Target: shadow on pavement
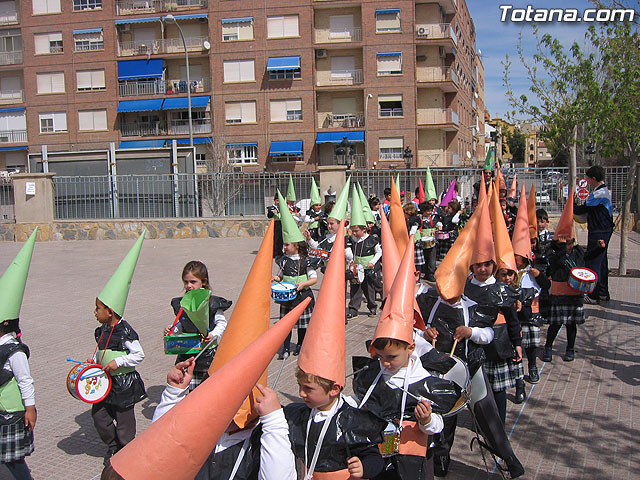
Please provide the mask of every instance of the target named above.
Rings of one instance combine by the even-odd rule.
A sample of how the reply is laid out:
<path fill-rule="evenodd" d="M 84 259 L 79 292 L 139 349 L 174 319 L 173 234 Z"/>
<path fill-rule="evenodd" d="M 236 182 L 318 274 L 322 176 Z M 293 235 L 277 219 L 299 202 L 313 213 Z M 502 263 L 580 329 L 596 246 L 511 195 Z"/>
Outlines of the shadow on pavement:
<path fill-rule="evenodd" d="M 140 404 L 142 408 L 141 414 L 146 418 L 150 420 L 152 419 L 155 409 L 159 402 L 163 391 L 164 391 L 165 385 L 155 385 L 146 389 L 147 397 L 144 401 Z"/>
<path fill-rule="evenodd" d="M 75 421 L 79 427 L 77 431 L 59 441 L 57 447 L 66 453 L 72 455 L 87 455 L 95 457 L 100 457 L 104 456 L 107 447 L 102 443 L 94 427 L 90 409 L 88 410 L 75 417 Z"/>

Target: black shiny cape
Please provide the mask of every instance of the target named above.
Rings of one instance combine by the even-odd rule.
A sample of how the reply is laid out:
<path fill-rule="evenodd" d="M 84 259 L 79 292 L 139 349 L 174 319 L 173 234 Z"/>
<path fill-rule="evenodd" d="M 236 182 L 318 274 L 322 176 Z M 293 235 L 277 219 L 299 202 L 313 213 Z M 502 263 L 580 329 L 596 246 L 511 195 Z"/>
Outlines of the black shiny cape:
<path fill-rule="evenodd" d="M 195 480 L 216 480 L 229 478 L 243 445 L 244 441 L 240 442 L 218 453 L 212 452 L 194 479 Z M 259 425 L 254 428 L 249 441 L 249 444 L 234 478 L 234 480 L 257 480 L 260 466 L 260 455 L 262 427 Z"/>

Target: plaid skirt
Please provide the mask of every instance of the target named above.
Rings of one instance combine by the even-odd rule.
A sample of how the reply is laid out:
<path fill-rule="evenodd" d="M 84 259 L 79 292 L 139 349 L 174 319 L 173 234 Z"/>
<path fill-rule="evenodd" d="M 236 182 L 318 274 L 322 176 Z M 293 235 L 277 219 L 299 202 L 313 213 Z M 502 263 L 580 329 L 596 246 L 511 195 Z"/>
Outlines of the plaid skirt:
<path fill-rule="evenodd" d="M 486 373 L 493 391 L 500 391 L 515 387 L 516 379 L 520 379 L 524 377 L 524 367 L 522 361 L 515 363 L 511 359 L 507 360 L 500 360 L 496 361 L 488 360 L 483 364 L 483 369 Z"/>
<path fill-rule="evenodd" d="M 310 288 L 306 288 L 301 291 L 295 299 L 290 301 L 280 303 L 280 318 L 282 318 L 291 311 L 305 299 L 310 296 L 311 301 L 307 307 L 300 316 L 296 325 L 299 328 L 307 328 L 311 317 L 315 302 L 314 295 Z"/>
<path fill-rule="evenodd" d="M 438 262 L 443 260 L 453 244 L 455 239 L 451 237 L 446 240 L 438 240 L 436 244 L 436 248 L 437 258 Z"/>
<path fill-rule="evenodd" d="M 29 455 L 34 451 L 34 446 L 33 431 L 26 429 L 23 418 L 12 424 L 0 424 L 0 463 L 6 463 L 20 460 Z"/>
<path fill-rule="evenodd" d="M 534 347 L 540 347 L 541 343 L 540 327 L 532 325 L 521 324 L 522 334 L 522 348 L 524 349 Z"/>
<path fill-rule="evenodd" d="M 417 267 L 421 266 L 425 264 L 425 260 L 424 253 L 421 243 L 417 243 L 415 249 L 414 258 L 414 262 Z"/>
<path fill-rule="evenodd" d="M 579 325 L 585 323 L 584 309 L 583 305 L 568 305 L 552 303 L 551 310 L 548 320 L 548 324 L 567 325 Z"/>

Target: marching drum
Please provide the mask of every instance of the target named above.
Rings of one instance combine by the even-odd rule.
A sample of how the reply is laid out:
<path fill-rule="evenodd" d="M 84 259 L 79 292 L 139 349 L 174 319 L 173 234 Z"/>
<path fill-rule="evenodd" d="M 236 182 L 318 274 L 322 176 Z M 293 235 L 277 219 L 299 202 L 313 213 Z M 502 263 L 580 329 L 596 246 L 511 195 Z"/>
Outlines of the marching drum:
<path fill-rule="evenodd" d="M 436 240 L 441 241 L 449 240 L 450 236 L 450 234 L 449 232 L 440 230 L 441 231 L 436 231 L 435 235 L 436 239 Z"/>
<path fill-rule="evenodd" d="M 588 268 L 577 267 L 571 269 L 570 275 L 568 281 L 569 286 L 575 291 L 586 294 L 591 293 L 595 290 L 598 277 L 596 273 Z"/>
<path fill-rule="evenodd" d="M 451 356 L 450 358 L 455 361 L 455 365 L 440 378 L 442 378 L 453 382 L 461 388 L 461 392 L 460 396 L 455 404 L 449 412 L 442 414 L 443 417 L 453 416 L 466 407 L 469 402 L 471 390 L 470 375 L 468 368 L 465 362 L 456 356 Z"/>
<path fill-rule="evenodd" d="M 169 336 L 164 336 L 164 353 L 168 355 L 181 354 L 185 354 L 187 355 L 199 353 L 205 346 L 202 336 L 198 333 L 182 333 L 180 334 L 173 334 Z"/>
<path fill-rule="evenodd" d="M 275 301 L 280 302 L 284 302 L 294 300 L 297 296 L 297 288 L 295 284 L 287 282 L 279 282 L 271 285 L 272 297 Z"/>
<path fill-rule="evenodd" d="M 67 388 L 70 394 L 75 398 L 91 404 L 97 403 L 103 401 L 108 395 L 111 389 L 112 383 L 111 376 L 103 370 L 101 365 L 88 362 L 83 362 L 75 365 L 68 374 L 67 381 Z"/>
<path fill-rule="evenodd" d="M 348 279 L 351 283 L 358 284 L 362 283 L 364 279 L 364 268 L 362 264 L 353 262 L 348 265 L 348 273 L 350 272 L 352 278 Z"/>
<path fill-rule="evenodd" d="M 320 258 L 324 260 L 328 260 L 330 255 L 330 252 L 321 249 L 309 248 L 309 256 Z"/>
<path fill-rule="evenodd" d="M 436 246 L 436 240 L 435 236 L 423 236 L 421 239 L 423 248 L 432 248 Z"/>

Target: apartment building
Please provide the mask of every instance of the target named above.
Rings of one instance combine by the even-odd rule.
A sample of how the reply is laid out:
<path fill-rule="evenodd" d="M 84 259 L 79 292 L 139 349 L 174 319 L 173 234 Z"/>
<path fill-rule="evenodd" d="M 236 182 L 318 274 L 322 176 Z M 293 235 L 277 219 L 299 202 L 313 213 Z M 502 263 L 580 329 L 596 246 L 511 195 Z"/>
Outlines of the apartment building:
<path fill-rule="evenodd" d="M 203 165 L 219 153 L 236 167 L 248 171 L 313 170 L 319 167 L 351 162 L 358 168 L 373 168 L 471 165 L 484 155 L 484 75 L 481 59 L 476 51 L 475 30 L 464 0 L 360 0 L 263 0 L 248 2 L 229 0 L 0 0 L 0 169 L 24 167 L 28 159 L 39 159 L 48 154 L 78 162 L 109 149 L 110 144 L 134 157 L 136 152 L 146 159 L 159 149 L 170 148 L 174 138 L 180 146 L 189 145 L 188 91 L 191 95 L 192 129 L 197 160 Z M 340 155 L 340 143 L 347 138 L 349 155 Z M 189 79 L 185 62 L 185 48 L 188 54 Z M 412 157 L 403 154 L 409 146 Z"/>

